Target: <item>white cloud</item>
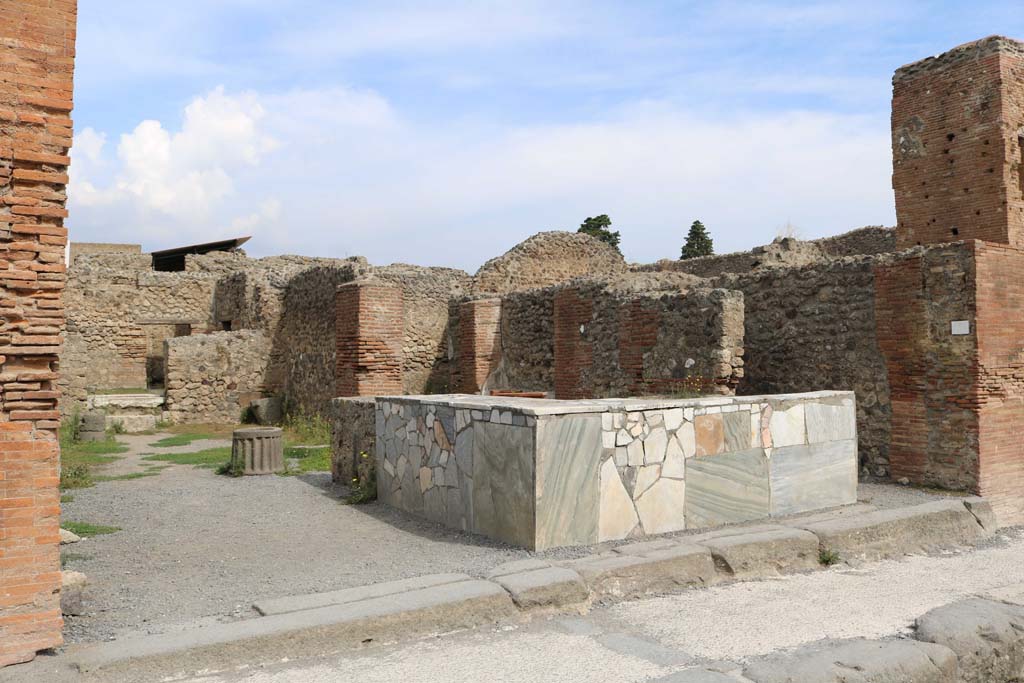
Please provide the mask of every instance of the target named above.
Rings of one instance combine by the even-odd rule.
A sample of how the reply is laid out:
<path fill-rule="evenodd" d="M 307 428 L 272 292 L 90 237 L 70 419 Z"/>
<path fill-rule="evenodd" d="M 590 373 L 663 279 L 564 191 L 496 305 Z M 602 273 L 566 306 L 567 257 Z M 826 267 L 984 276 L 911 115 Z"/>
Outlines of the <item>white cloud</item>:
<path fill-rule="evenodd" d="M 720 251 L 741 249 L 772 240 L 779 225 L 792 221 L 809 237 L 892 220 L 887 121 L 850 115 L 808 112 L 742 113 L 714 120 L 671 104 L 651 102 L 620 109 L 592 122 L 507 128 L 465 121 L 447 121 L 428 125 L 403 116 L 376 93 L 337 88 L 265 94 L 230 95 L 218 89 L 188 105 L 181 130 L 173 134 L 158 122 L 145 122 L 120 140 L 114 182 L 106 185 L 77 173 L 71 189 L 72 217 L 85 239 L 111 239 L 111 224 L 150 247 L 169 246 L 195 239 L 252 231 L 251 253 L 300 253 L 336 256 L 362 254 L 378 263 L 398 261 L 472 268 L 538 230 L 575 228 L 586 215 L 609 213 L 623 236 L 623 249 L 630 260 L 648 261 L 677 255 L 686 225 L 699 217 L 710 227 Z M 100 156 L 102 135 L 85 130 L 76 141 L 84 158 Z"/>

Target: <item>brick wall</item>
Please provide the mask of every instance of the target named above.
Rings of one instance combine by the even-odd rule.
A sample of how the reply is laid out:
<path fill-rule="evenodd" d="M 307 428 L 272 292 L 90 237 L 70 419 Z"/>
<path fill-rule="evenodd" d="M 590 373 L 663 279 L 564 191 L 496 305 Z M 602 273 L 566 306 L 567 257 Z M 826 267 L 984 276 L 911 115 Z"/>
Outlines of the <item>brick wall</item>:
<path fill-rule="evenodd" d="M 990 499 L 1000 519 L 1024 524 L 1024 439 L 1020 433 L 1024 422 L 1024 250 L 990 243 L 978 243 L 975 247 L 976 270 L 977 342 L 979 410 L 978 414 L 979 454 L 979 492 Z"/>
<path fill-rule="evenodd" d="M 886 361 L 891 396 L 892 428 L 890 451 L 891 475 L 894 479 L 909 478 L 912 482 L 961 490 L 976 489 L 978 470 L 978 431 L 977 402 L 974 395 L 976 355 L 973 242 L 910 251 L 892 262 L 876 267 L 876 312 L 879 345 Z M 971 321 L 971 335 L 952 335 L 951 323 L 960 320 Z"/>
<path fill-rule="evenodd" d="M 554 380 L 555 396 L 559 399 L 567 400 L 591 397 L 586 385 L 587 375 L 593 361 L 593 352 L 592 345 L 585 333 L 586 327 L 591 321 L 593 313 L 593 300 L 583 297 L 576 289 L 566 288 L 555 293 L 554 300 Z"/>
<path fill-rule="evenodd" d="M 61 294 L 64 284 L 64 251 L 68 233 L 64 227 L 68 156 L 71 140 L 72 85 L 77 3 L 73 0 L 0 0 L 0 157 L 0 666 L 30 660 L 37 651 L 61 644 L 59 540 L 59 449 L 56 438 L 58 419 L 56 382 L 63 316 Z"/>
<path fill-rule="evenodd" d="M 337 287 L 336 304 L 336 393 L 341 396 L 399 395 L 403 393 L 402 354 L 404 311 L 402 287 L 370 281 L 355 281 Z"/>
<path fill-rule="evenodd" d="M 1024 117 L 1024 45 L 1002 37 L 991 37 L 955 48 L 941 55 L 904 66 L 894 74 L 892 116 L 894 172 L 893 176 L 897 213 L 897 244 L 899 248 L 972 239 L 1021 245 L 1024 238 L 1024 205 L 1020 138 Z"/>
<path fill-rule="evenodd" d="M 457 390 L 462 393 L 479 393 L 483 391 L 490 375 L 496 369 L 501 358 L 501 299 L 483 299 L 466 301 L 459 304 L 457 339 L 456 366 Z"/>

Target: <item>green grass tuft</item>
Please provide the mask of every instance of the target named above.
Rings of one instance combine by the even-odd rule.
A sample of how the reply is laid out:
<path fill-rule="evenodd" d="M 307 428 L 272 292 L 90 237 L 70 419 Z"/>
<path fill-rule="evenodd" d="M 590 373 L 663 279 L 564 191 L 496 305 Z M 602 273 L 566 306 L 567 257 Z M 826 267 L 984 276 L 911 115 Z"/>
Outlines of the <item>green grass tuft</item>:
<path fill-rule="evenodd" d="M 210 434 L 196 432 L 198 433 L 187 433 L 177 434 L 162 439 L 150 444 L 151 447 L 162 448 L 168 448 L 173 447 L 186 446 L 195 441 L 217 438 Z"/>
<path fill-rule="evenodd" d="M 217 468 L 231 457 L 231 447 L 220 447 L 196 452 L 175 454 L 167 453 L 159 453 L 145 456 L 141 459 L 148 461 L 158 461 L 184 465 L 190 465 L 207 468 Z"/>
<path fill-rule="evenodd" d="M 70 503 L 74 501 L 74 495 L 69 494 L 65 494 L 60 497 L 60 502 L 63 503 Z"/>
<path fill-rule="evenodd" d="M 94 557 L 88 554 L 71 552 L 60 552 L 60 559 L 61 569 L 64 570 L 70 562 L 90 560 Z"/>
<path fill-rule="evenodd" d="M 297 468 L 291 469 L 282 474 L 289 475 L 296 475 L 305 473 L 331 471 L 331 448 L 327 446 L 315 448 L 298 448 L 291 446 L 284 449 L 284 455 L 286 459 L 296 459 Z"/>
<path fill-rule="evenodd" d="M 831 566 L 839 563 L 841 559 L 838 553 L 832 550 L 821 549 L 819 553 L 819 562 L 824 566 Z"/>
<path fill-rule="evenodd" d="M 92 537 L 98 535 L 112 534 L 121 530 L 120 528 L 111 526 L 99 525 L 83 522 L 66 521 L 61 523 L 61 528 L 69 531 L 81 537 L 86 538 Z"/>

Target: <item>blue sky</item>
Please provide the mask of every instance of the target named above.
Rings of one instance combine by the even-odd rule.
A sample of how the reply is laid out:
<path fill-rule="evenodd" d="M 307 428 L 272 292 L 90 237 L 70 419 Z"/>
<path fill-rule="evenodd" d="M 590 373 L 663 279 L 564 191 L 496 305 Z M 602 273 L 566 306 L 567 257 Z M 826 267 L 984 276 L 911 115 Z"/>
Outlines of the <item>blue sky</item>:
<path fill-rule="evenodd" d="M 147 250 L 240 234 L 253 234 L 248 250 L 253 255 L 288 253 L 331 256 L 366 255 L 373 263 L 408 262 L 473 269 L 539 230 L 574 229 L 587 215 L 610 214 L 628 260 L 643 262 L 676 257 L 688 224 L 698 217 L 710 228 L 720 253 L 768 242 L 789 224 L 807 239 L 870 224 L 894 224 L 888 123 L 891 73 L 898 66 L 995 32 L 1024 39 L 1020 2 L 533 2 L 357 2 L 241 0 L 80 0 L 70 224 L 74 241 L 141 241 Z"/>

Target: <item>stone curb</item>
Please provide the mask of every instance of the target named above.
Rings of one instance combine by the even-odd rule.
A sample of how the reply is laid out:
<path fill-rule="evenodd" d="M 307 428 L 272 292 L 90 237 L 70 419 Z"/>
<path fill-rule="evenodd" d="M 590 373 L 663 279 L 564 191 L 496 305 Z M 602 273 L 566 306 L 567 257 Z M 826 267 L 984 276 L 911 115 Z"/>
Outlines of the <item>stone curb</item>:
<path fill-rule="evenodd" d="M 442 632 L 522 619 L 523 614 L 586 609 L 592 599 L 607 602 L 666 593 L 740 579 L 752 579 L 820 568 L 818 551 L 836 552 L 841 559 L 883 559 L 910 553 L 971 544 L 994 533 L 994 517 L 986 500 L 974 498 L 934 502 L 902 509 L 838 511 L 832 516 L 816 515 L 801 524 L 801 520 L 727 528 L 678 539 L 656 539 L 624 545 L 611 551 L 553 565 L 537 558 L 511 562 L 494 569 L 486 581 L 461 574 L 439 574 L 324 593 L 261 601 L 253 605 L 263 617 L 203 627 L 189 631 L 114 641 L 83 650 L 74 661 L 82 672 L 122 667 L 140 662 L 171 663 L 187 654 L 189 668 L 223 668 L 233 663 L 252 663 L 254 651 L 262 661 L 333 652 L 368 641 Z M 719 680 L 707 677 L 678 680 Z"/>
<path fill-rule="evenodd" d="M 353 602 L 197 628 L 189 631 L 118 640 L 84 650 L 73 661 L 81 672 L 109 669 L 136 668 L 143 659 L 146 665 L 172 665 L 185 656 L 190 669 L 222 669 L 235 664 L 253 663 L 255 653 L 261 662 L 327 653 L 375 640 L 469 628 L 513 619 L 519 614 L 508 593 L 501 587 L 488 581 L 470 580 L 375 597 Z"/>
<path fill-rule="evenodd" d="M 859 560 L 879 560 L 959 546 L 967 546 L 991 535 L 995 532 L 984 527 L 961 499 L 936 501 L 905 508 L 879 510 L 805 525 L 800 527 L 818 536 L 822 552 L 837 555 L 842 561 Z M 984 507 L 975 502 L 975 508 Z"/>

